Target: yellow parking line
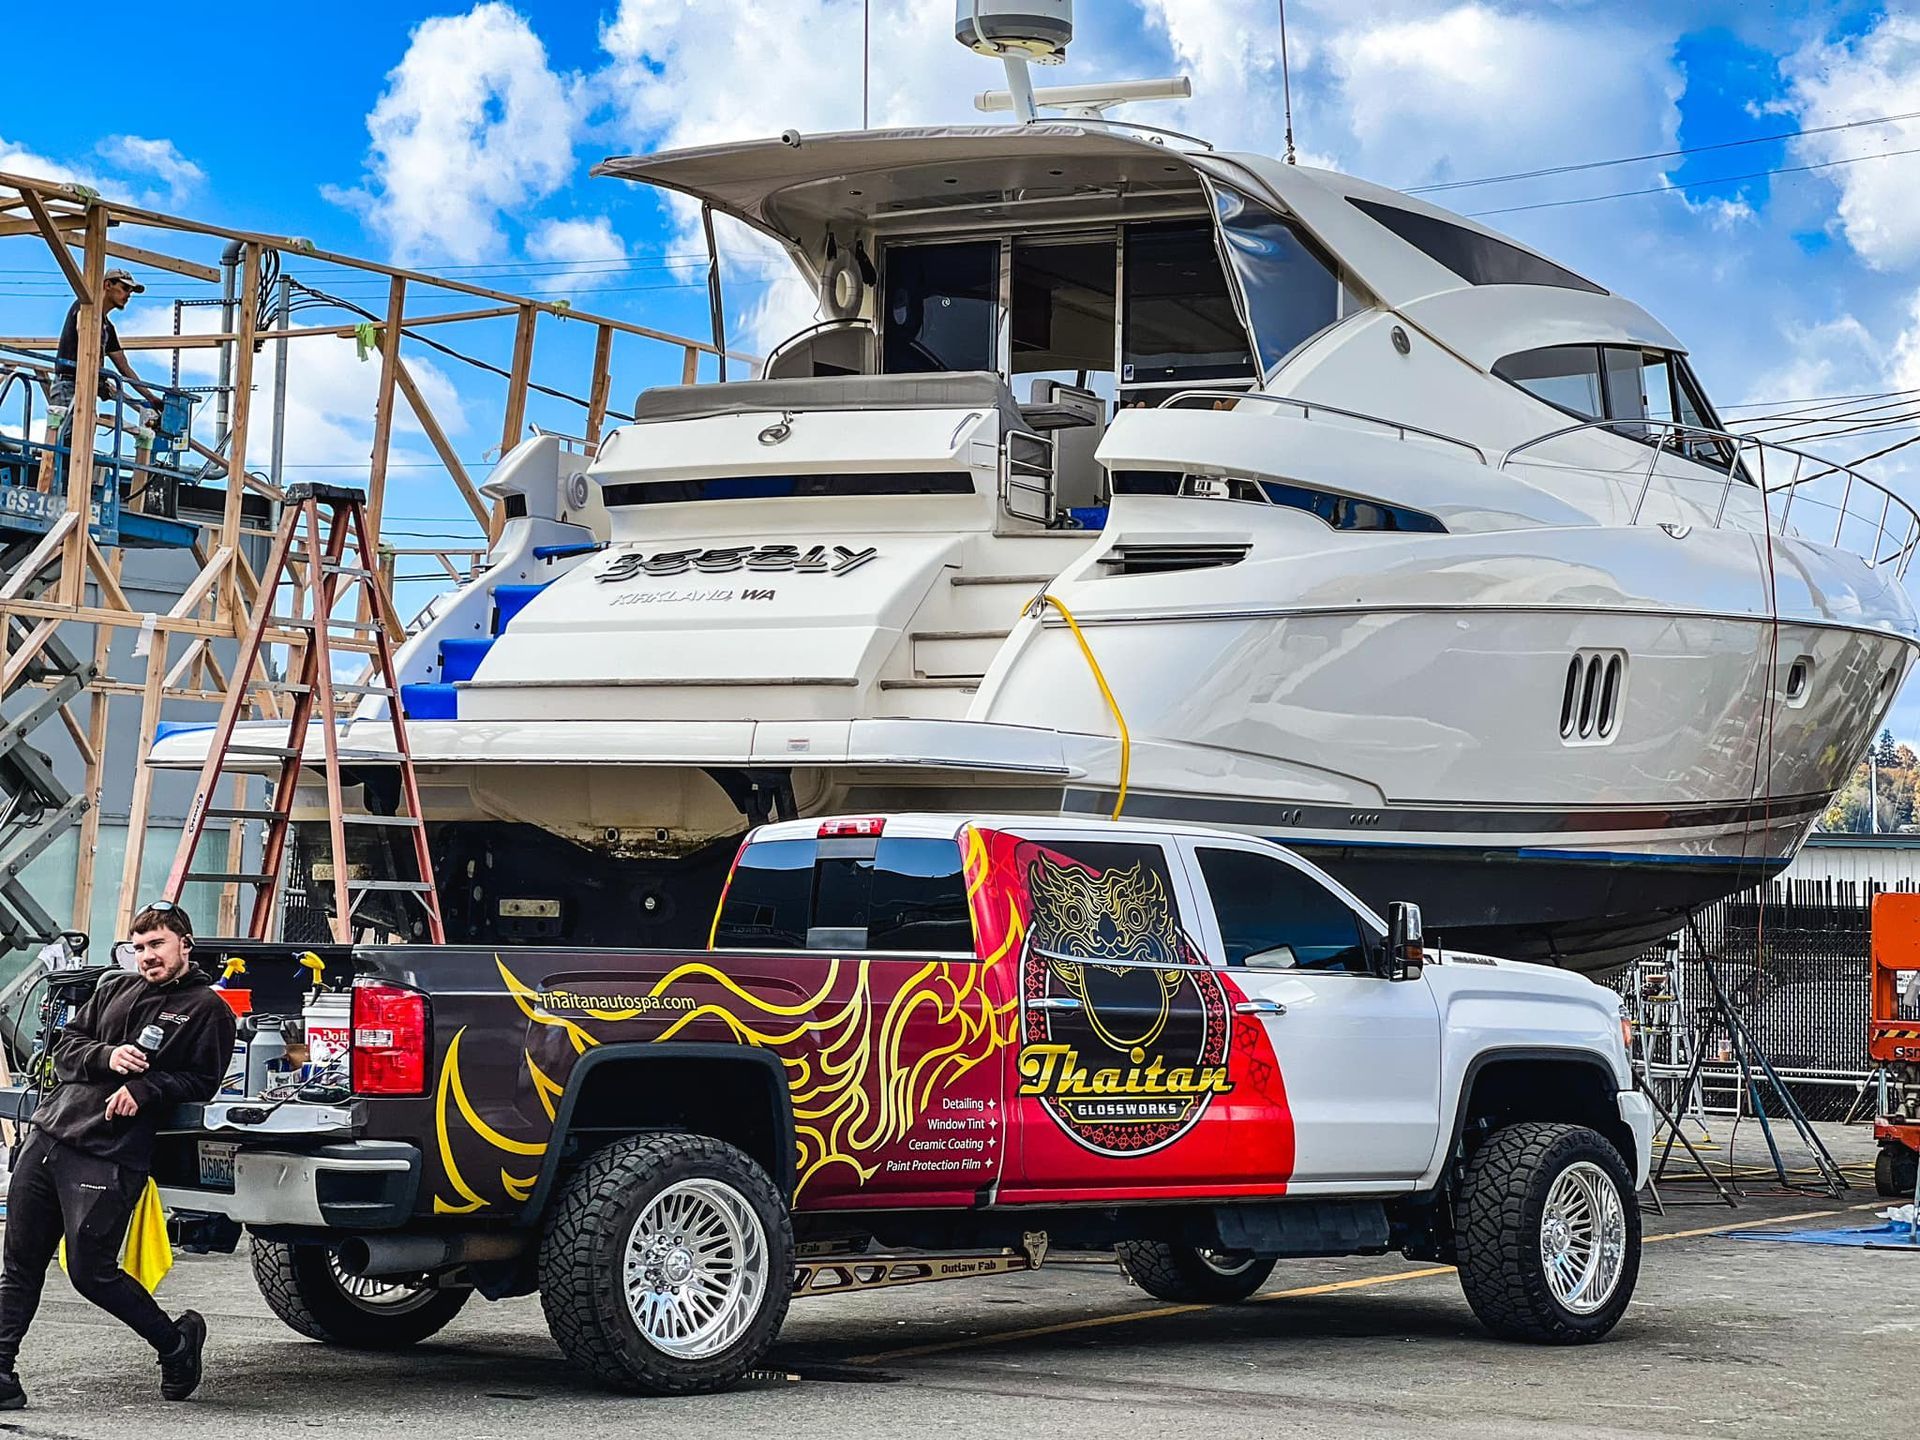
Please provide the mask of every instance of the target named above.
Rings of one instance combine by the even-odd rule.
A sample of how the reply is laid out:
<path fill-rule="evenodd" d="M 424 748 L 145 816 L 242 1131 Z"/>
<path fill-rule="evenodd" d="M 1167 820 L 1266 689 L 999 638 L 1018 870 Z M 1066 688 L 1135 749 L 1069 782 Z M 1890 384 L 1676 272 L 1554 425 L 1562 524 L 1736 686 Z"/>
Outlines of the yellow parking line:
<path fill-rule="evenodd" d="M 1082 1319 L 896 1349 L 848 1358 L 847 1364 L 865 1365 L 967 1349 L 984 1348 L 1024 1340 L 1186 1314 L 1219 1307 L 1202 1304 L 1178 1304 Z M 1256 1302 L 1303 1298 L 1374 1287 L 1454 1273 L 1455 1266 L 1436 1266 L 1261 1293 L 1251 1298 Z M 1869 1210 L 1887 1201 L 1850 1207 L 1761 1218 L 1646 1236 L 1645 1244 L 1840 1215 L 1852 1210 Z"/>

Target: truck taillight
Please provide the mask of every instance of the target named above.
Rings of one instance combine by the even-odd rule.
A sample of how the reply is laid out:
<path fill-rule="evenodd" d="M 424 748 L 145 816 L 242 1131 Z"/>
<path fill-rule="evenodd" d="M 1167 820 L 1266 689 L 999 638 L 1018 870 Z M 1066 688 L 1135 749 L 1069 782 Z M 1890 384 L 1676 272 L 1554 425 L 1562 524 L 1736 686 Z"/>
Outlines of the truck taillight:
<path fill-rule="evenodd" d="M 817 838 L 879 837 L 884 833 L 885 817 L 867 818 L 835 819 L 822 822 L 817 831 Z"/>
<path fill-rule="evenodd" d="M 427 1060 L 429 1045 L 429 1014 L 426 996 L 415 990 L 376 981 L 360 980 L 352 990 L 351 1049 L 352 1089 L 359 1094 L 401 1096 L 427 1093 Z"/>

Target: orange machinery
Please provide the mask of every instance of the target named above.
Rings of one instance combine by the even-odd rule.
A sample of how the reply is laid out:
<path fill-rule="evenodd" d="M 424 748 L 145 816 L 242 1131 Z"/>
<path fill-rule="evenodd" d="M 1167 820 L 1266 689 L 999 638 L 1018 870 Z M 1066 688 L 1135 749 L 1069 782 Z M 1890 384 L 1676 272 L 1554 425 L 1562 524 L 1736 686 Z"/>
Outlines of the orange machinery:
<path fill-rule="evenodd" d="M 1885 1101 L 1874 1123 L 1879 1152 L 1876 1164 L 1876 1184 L 1879 1194 L 1914 1199 L 1920 1170 L 1920 894 L 1882 893 L 1873 897 L 1871 915 L 1871 1017 L 1869 1023 L 1869 1056 L 1883 1069 Z"/>

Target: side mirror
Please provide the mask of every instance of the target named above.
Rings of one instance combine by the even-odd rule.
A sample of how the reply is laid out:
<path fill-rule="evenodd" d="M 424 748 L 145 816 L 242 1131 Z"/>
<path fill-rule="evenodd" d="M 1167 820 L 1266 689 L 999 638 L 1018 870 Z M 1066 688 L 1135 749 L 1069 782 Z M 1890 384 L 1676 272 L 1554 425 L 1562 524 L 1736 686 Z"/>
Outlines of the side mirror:
<path fill-rule="evenodd" d="M 1410 902 L 1391 902 L 1388 911 L 1389 934 L 1386 977 L 1395 981 L 1416 979 L 1421 975 L 1424 964 L 1424 947 L 1421 909 L 1418 905 Z"/>

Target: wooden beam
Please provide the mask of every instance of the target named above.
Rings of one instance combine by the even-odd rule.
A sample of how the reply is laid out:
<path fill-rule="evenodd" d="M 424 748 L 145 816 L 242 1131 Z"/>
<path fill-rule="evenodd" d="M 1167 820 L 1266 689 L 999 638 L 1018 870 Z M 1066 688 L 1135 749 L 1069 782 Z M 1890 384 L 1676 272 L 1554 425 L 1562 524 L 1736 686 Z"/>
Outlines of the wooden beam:
<path fill-rule="evenodd" d="M 86 763 L 85 791 L 92 801 L 83 817 L 76 854 L 72 925 L 78 930 L 91 931 L 96 862 L 106 780 L 104 760 L 108 737 L 109 695 L 89 685 L 89 719 L 85 736 L 75 735 L 75 742 Z M 89 558 L 98 560 L 101 589 L 110 591 L 124 604 L 120 583 L 125 551 L 116 547 L 110 564 L 88 536 Z M 97 626 L 94 631 L 93 665 L 97 676 L 109 675 L 113 630 Z M 74 723 L 63 707 L 63 717 Z"/>
<path fill-rule="evenodd" d="M 129 351 L 213 348 L 238 340 L 238 332 L 197 332 L 183 335 L 121 336 L 122 348 Z M 436 325 L 513 316 L 521 313 L 521 305 L 506 305 L 464 311 L 435 313 L 405 318 L 402 328 L 408 330 Z M 299 327 L 269 332 L 272 340 L 328 337 L 353 338 L 359 329 L 357 324 Z M 0 336 L 0 345 L 16 349 L 52 351 L 57 345 L 57 337 L 41 336 Z"/>
<path fill-rule="evenodd" d="M 381 333 L 380 356 L 381 366 L 377 387 L 368 482 L 367 511 L 371 533 L 377 536 L 380 530 L 392 436 L 394 401 L 407 283 L 402 277 L 390 279 L 386 322 Z M 362 618 L 368 613 L 363 605 Z"/>
<path fill-rule="evenodd" d="M 218 283 L 222 275 L 216 268 L 142 248 L 109 241 L 107 248 L 109 254 L 144 266 L 163 270 L 211 283 Z"/>
<path fill-rule="evenodd" d="M 137 903 L 155 772 L 149 759 L 156 736 L 163 696 L 163 682 L 167 667 L 167 640 L 164 633 L 156 636 L 154 647 L 146 658 L 147 669 L 142 694 L 142 707 L 135 753 L 135 775 L 129 807 L 121 883 L 115 917 L 115 935 L 126 934 Z"/>
<path fill-rule="evenodd" d="M 24 234 L 44 233 L 39 220 L 30 216 L 0 219 L 0 238 Z M 48 213 L 49 222 L 57 228 L 78 227 L 84 223 L 84 212 L 54 211 Z M 22 204 L 31 204 L 23 199 Z"/>
<path fill-rule="evenodd" d="M 45 619 L 38 624 L 19 648 L 11 653 L 0 671 L 0 695 L 10 692 L 59 627 L 59 620 Z"/>
<path fill-rule="evenodd" d="M 27 585 L 49 564 L 67 536 L 79 522 L 79 517 L 70 512 L 59 517 L 30 553 L 19 569 L 0 585 L 0 602 L 11 601 L 23 594 Z"/>
<path fill-rule="evenodd" d="M 245 468 L 252 397 L 255 337 L 257 332 L 261 253 L 259 245 L 245 246 L 240 283 L 240 320 L 232 376 L 233 391 L 227 456 L 228 474 L 226 495 L 219 544 L 238 552 L 242 500 L 245 490 Z M 243 608 L 238 603 L 238 585 L 221 587 L 217 616 L 230 619 Z"/>
<path fill-rule="evenodd" d="M 57 708 L 60 718 L 82 759 L 91 770 L 98 763 L 99 749 L 90 742 L 87 729 L 80 724 L 69 704 L 62 704 Z M 87 781 L 85 794 L 98 795 L 99 789 L 95 782 Z M 89 806 L 89 811 L 97 811 L 99 806 Z M 90 689 L 90 697 L 101 693 Z M 75 926 L 84 930 L 87 926 Z"/>
<path fill-rule="evenodd" d="M 84 302 L 99 299 L 98 287 L 91 287 L 80 265 L 67 253 L 65 236 L 45 207 L 39 196 L 31 192 L 22 193 L 34 222 L 66 277 L 76 297 Z M 89 210 L 85 223 L 90 241 L 93 229 L 92 220 L 94 211 Z M 101 240 L 104 244 L 105 211 L 101 211 Z"/>
<path fill-rule="evenodd" d="M 701 352 L 696 346 L 689 345 L 684 350 L 681 382 L 684 386 L 697 383 L 699 359 Z"/>
<path fill-rule="evenodd" d="M 79 517 L 80 523 L 66 538 L 56 599 L 75 606 L 83 602 L 84 541 L 89 520 L 95 465 L 94 425 L 98 410 L 104 304 L 105 241 L 108 213 L 103 206 L 93 206 L 87 211 L 84 274 L 76 288 L 79 301 L 72 413 L 78 418 L 70 431 L 66 479 L 66 513 Z M 55 249 L 70 263 L 55 233 Z"/>
<path fill-rule="evenodd" d="M 115 609 L 133 610 L 119 583 L 119 558 L 122 552 L 116 549 L 114 562 L 110 563 L 89 531 L 85 536 L 85 547 L 87 562 L 103 599 Z"/>
<path fill-rule="evenodd" d="M 501 449 L 502 460 L 520 441 L 524 432 L 527 401 L 527 390 L 534 344 L 537 311 L 528 306 L 522 309 L 516 328 L 503 422 Z"/>
<path fill-rule="evenodd" d="M 418 387 L 404 361 L 395 356 L 395 379 L 400 391 L 469 507 L 477 522 L 484 528 L 489 522 L 486 505 L 433 412 Z M 376 527 L 372 532 L 377 540 L 379 531 Z"/>
<path fill-rule="evenodd" d="M 0 614 L 10 613 L 24 619 L 45 619 L 93 625 L 98 624 L 121 629 L 142 629 L 148 620 L 144 613 L 126 612 L 84 605 L 77 606 L 48 601 L 13 600 L 0 602 Z M 155 625 L 156 633 L 202 635 L 218 639 L 232 639 L 235 633 L 232 624 L 193 620 L 172 620 L 160 616 Z"/>
<path fill-rule="evenodd" d="M 444 276 L 389 265 L 315 247 L 308 241 L 264 232 L 234 229 L 116 202 L 106 207 L 122 222 L 133 225 L 223 238 L 290 253 L 307 260 L 370 273 L 404 277 L 409 282 L 590 324 L 601 325 L 677 347 L 690 346 L 706 353 L 716 353 L 711 342 L 672 334 L 597 313 L 520 296 Z M 70 201 L 77 197 L 70 186 L 9 172 L 0 172 L 0 187 Z M 739 352 L 728 352 L 735 358 L 752 364 L 761 357 Z"/>
<path fill-rule="evenodd" d="M 210 590 L 231 565 L 237 552 L 232 547 L 220 546 L 215 552 L 168 613 L 169 618 L 179 619 L 195 616 Z"/>
<path fill-rule="evenodd" d="M 613 332 L 605 326 L 598 328 L 590 381 L 587 419 L 584 434 L 587 449 L 590 454 L 597 452 L 601 430 L 605 422 L 610 392 L 610 367 Z"/>

